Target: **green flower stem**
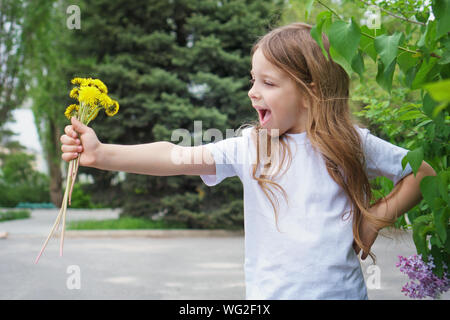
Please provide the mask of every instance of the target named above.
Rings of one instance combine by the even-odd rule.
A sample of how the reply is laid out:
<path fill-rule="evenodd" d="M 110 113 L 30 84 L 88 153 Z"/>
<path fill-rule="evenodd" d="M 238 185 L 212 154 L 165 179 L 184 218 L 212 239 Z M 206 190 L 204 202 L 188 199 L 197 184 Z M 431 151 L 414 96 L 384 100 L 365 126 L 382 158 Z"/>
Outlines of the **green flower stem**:
<path fill-rule="evenodd" d="M 43 252 L 46 247 L 49 240 L 54 232 L 58 226 L 61 219 L 61 217 L 65 216 L 65 212 L 67 208 L 68 187 L 69 185 L 70 178 L 68 175 L 66 184 L 66 188 L 62 204 L 60 211 L 48 236 L 41 249 L 34 263 L 37 264 Z M 62 256 L 62 245 L 60 248 L 60 253 Z M 71 164 L 69 164 L 69 172 L 71 168 Z"/>
<path fill-rule="evenodd" d="M 79 165 L 80 153 L 76 159 L 70 161 L 70 166 L 68 172 L 68 177 L 66 190 L 69 190 L 68 196 L 69 206 L 71 205 L 71 196 L 73 191 L 74 183 L 75 183 L 78 169 Z M 65 227 L 65 223 L 67 204 L 67 199 L 65 196 L 65 200 L 63 204 L 64 209 L 63 214 L 63 223 L 60 244 L 60 256 L 64 255 L 63 254 L 63 247 Z M 87 108 L 83 103 L 80 103 L 80 110 L 81 112 L 78 118 L 80 122 L 84 123 L 84 120 Z"/>
<path fill-rule="evenodd" d="M 79 161 L 80 155 L 74 160 L 70 160 L 76 163 L 75 164 L 70 173 L 70 174 L 72 178 L 72 183 L 70 187 L 69 198 L 69 207 L 71 204 L 71 197 L 73 190 L 74 184 L 76 180 L 77 173 L 79 165 Z M 84 123 L 85 112 L 87 108 L 86 107 L 83 103 L 80 103 L 80 114 L 78 118 L 77 118 L 80 122 Z"/>
<path fill-rule="evenodd" d="M 62 214 L 63 222 L 61 231 L 60 248 L 60 256 L 64 255 L 63 254 L 63 245 L 64 241 L 65 225 L 66 218 L 67 204 L 67 200 L 69 193 L 68 191 L 71 184 L 72 175 L 71 177 L 69 174 L 67 176 L 66 188 L 63 201 L 61 211 L 62 209 Z M 73 168 L 74 164 L 72 159 L 71 164 L 71 166 L 69 163 L 69 168 L 68 173 L 72 172 L 70 171 L 72 170 L 73 172 Z"/>

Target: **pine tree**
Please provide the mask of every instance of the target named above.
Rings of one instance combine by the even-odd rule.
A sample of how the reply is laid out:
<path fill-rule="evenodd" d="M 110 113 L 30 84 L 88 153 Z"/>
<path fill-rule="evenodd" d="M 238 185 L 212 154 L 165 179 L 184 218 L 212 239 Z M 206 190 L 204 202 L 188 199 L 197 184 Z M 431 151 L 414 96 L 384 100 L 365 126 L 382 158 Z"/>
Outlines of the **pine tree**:
<path fill-rule="evenodd" d="M 285 1 L 249 0 L 214 1 L 210 0 L 135 1 L 127 0 L 100 0 L 93 2 L 81 2 L 81 30 L 75 33 L 77 46 L 73 49 L 75 55 L 96 57 L 97 67 L 88 74 L 75 73 L 70 76 L 99 77 L 107 84 L 112 97 L 120 102 L 119 114 L 109 119 L 104 115 L 99 115 L 99 121 L 92 122 L 92 126 L 103 143 L 138 144 L 164 140 L 171 141 L 172 132 L 180 127 L 194 133 L 194 121 L 202 121 L 202 129 L 217 128 L 225 135 L 225 128 L 236 129 L 243 123 L 257 118 L 247 94 L 249 89 L 250 49 L 256 39 L 278 23 Z M 159 211 L 167 213 L 166 219 L 184 220 L 190 227 L 213 227 L 219 224 L 233 226 L 242 222 L 242 187 L 237 177 L 225 181 L 215 188 L 207 188 L 198 176 L 185 176 L 159 177 L 127 174 L 125 180 L 115 187 L 110 184 L 116 174 L 83 167 L 81 170 L 92 174 L 95 180 L 95 190 L 97 198 L 110 199 L 112 205 L 122 206 L 124 214 L 138 216 L 149 216 Z"/>

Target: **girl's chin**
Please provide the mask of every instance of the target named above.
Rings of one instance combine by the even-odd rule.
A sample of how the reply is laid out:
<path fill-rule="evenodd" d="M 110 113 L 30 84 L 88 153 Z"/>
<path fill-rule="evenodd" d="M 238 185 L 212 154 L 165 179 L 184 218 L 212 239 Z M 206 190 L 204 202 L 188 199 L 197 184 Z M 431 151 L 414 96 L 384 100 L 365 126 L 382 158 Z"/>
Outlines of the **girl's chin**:
<path fill-rule="evenodd" d="M 261 126 L 260 133 L 261 134 L 266 134 L 271 137 L 273 138 L 278 137 L 281 135 L 281 131 L 279 128 L 275 128 L 270 125 L 271 124 L 266 124 L 265 126 Z"/>

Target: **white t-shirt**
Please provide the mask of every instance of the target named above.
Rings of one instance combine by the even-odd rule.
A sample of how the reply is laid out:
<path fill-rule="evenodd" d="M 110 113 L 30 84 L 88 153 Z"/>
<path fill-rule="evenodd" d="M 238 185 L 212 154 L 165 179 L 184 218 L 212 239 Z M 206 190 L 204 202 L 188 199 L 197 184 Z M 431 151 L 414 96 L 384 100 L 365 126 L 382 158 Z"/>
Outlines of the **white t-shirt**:
<path fill-rule="evenodd" d="M 203 182 L 209 186 L 214 186 L 227 177 L 238 176 L 243 183 L 244 195 L 245 263 L 246 299 L 367 299 L 367 292 L 359 260 L 352 247 L 353 239 L 352 222 L 347 213 L 346 219 L 342 219 L 342 213 L 350 211 L 350 202 L 344 191 L 329 175 L 326 169 L 324 160 L 313 150 L 305 132 L 297 134 L 288 134 L 296 141 L 290 144 L 292 155 L 292 163 L 282 177 L 274 180 L 286 190 L 289 201 L 289 206 L 275 189 L 275 194 L 279 197 L 278 224 L 281 234 L 276 228 L 274 212 L 269 200 L 251 175 L 251 165 L 256 160 L 256 147 L 250 138 L 250 131 L 254 128 L 247 128 L 241 131 L 243 135 L 203 145 L 213 154 L 216 166 L 216 175 L 200 175 Z M 355 125 L 362 138 L 366 160 L 366 171 L 370 180 L 381 175 L 393 180 L 394 184 L 413 171 L 409 164 L 402 170 L 401 161 L 408 151 L 372 135 L 368 129 L 359 128 Z"/>

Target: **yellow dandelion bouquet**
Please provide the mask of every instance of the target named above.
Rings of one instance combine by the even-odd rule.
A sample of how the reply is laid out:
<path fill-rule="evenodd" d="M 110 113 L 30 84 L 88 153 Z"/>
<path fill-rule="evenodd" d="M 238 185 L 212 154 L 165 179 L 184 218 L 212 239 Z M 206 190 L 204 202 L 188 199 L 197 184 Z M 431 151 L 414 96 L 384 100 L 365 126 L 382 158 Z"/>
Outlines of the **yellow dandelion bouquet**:
<path fill-rule="evenodd" d="M 82 123 L 88 125 L 91 121 L 95 119 L 101 109 L 105 109 L 105 113 L 109 116 L 113 116 L 118 112 L 119 106 L 118 102 L 112 99 L 108 95 L 108 91 L 106 86 L 100 79 L 84 78 L 75 78 L 71 80 L 71 84 L 77 85 L 70 91 L 70 97 L 74 99 L 78 100 L 78 104 L 72 104 L 65 110 L 65 115 L 70 121 L 73 116 Z M 60 211 L 52 228 L 40 252 L 35 261 L 37 263 L 54 231 L 58 228 L 61 219 L 62 217 L 62 228 L 60 242 L 60 257 L 63 253 L 63 249 L 65 225 L 67 207 L 67 203 L 71 205 L 71 196 L 77 173 L 79 164 L 79 156 L 69 162 L 66 187 Z"/>

